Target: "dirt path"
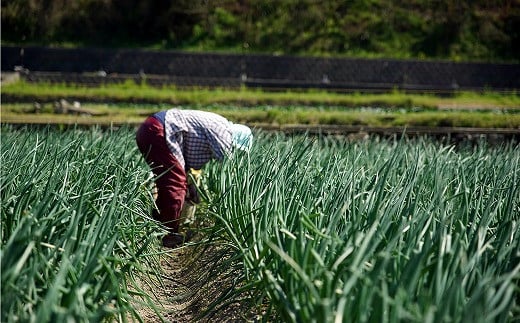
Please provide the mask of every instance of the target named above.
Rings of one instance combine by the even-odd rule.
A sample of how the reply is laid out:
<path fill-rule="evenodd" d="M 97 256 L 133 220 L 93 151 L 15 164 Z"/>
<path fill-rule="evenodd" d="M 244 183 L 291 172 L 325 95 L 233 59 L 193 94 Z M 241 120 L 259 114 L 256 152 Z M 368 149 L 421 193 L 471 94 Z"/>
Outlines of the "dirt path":
<path fill-rule="evenodd" d="M 253 311 L 244 303 L 236 302 L 219 310 L 212 310 L 210 316 L 200 317 L 210 304 L 220 296 L 228 288 L 232 288 L 231 278 L 235 276 L 222 273 L 211 279 L 211 283 L 205 283 L 209 275 L 213 275 L 212 264 L 222 258 L 223 253 L 218 253 L 219 248 L 213 247 L 203 249 L 188 245 L 165 253 L 161 263 L 164 274 L 160 281 L 152 282 L 156 287 L 146 284 L 140 286 L 146 290 L 155 294 L 157 298 L 156 303 L 160 308 L 160 313 L 166 322 L 177 322 L 181 323 L 188 322 L 256 322 L 261 321 L 261 315 Z M 161 322 L 160 318 L 151 308 L 143 307 L 137 310 L 145 322 Z"/>

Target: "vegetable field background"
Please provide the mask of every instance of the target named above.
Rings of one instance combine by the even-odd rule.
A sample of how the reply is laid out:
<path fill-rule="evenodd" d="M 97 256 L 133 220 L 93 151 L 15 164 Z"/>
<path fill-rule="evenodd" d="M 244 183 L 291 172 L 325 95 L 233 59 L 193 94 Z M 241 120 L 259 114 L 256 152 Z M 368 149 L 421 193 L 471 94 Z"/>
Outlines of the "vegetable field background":
<path fill-rule="evenodd" d="M 204 170 L 201 191 L 204 201 L 198 210 L 198 239 L 182 250 L 207 257 L 206 275 L 196 270 L 184 282 L 193 282 L 193 293 L 200 295 L 218 286 L 217 296 L 209 306 L 199 311 L 207 320 L 237 302 L 246 305 L 265 321 L 312 322 L 513 322 L 520 319 L 520 187 L 520 151 L 514 142 L 492 146 L 487 144 L 453 146 L 424 139 L 383 140 L 376 137 L 354 142 L 335 137 L 275 135 L 256 130 L 252 154 L 238 154 L 223 163 L 211 163 Z M 2 125 L 1 199 L 2 322 L 26 321 L 49 322 L 71 320 L 77 321 L 126 320 L 143 317 L 138 308 L 147 307 L 158 316 L 165 316 L 162 305 L 185 296 L 172 293 L 169 299 L 157 299 L 164 273 L 159 262 L 178 260 L 157 245 L 162 229 L 147 216 L 152 205 L 147 169 L 134 146 L 134 130 L 130 128 L 109 131 L 26 127 L 16 128 Z M 214 281 L 224 277 L 226 285 Z"/>
<path fill-rule="evenodd" d="M 520 322 L 520 132 L 519 59 L 520 1 L 314 1 L 229 1 L 11 0 L 2 2 L 2 53 L 0 133 L 0 322 L 375 322 L 380 323 L 414 322 Z M 159 246 L 164 229 L 149 216 L 154 206 L 151 173 L 135 146 L 135 128 L 151 113 L 173 107 L 211 111 L 253 128 L 255 139 L 250 154 L 238 153 L 221 163 L 210 163 L 203 168 L 193 240 L 174 251 Z"/>

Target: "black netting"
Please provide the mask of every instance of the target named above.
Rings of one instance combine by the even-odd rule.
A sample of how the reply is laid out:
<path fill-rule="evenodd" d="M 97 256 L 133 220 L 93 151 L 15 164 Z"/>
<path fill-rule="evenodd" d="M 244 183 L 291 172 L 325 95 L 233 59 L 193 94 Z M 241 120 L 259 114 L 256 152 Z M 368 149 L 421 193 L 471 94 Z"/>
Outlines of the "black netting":
<path fill-rule="evenodd" d="M 395 60 L 385 59 L 353 59 L 300 57 L 262 55 L 237 55 L 188 53 L 169 51 L 117 50 L 97 49 L 93 48 L 75 49 L 2 47 L 2 71 L 13 71 L 17 65 L 29 71 L 29 80 L 44 79 L 51 81 L 88 83 L 113 82 L 120 82 L 128 78 L 141 80 L 145 77 L 149 84 L 173 84 L 189 86 L 237 86 L 293 88 L 321 88 L 351 90 L 387 90 L 395 88 L 424 91 L 479 90 L 520 90 L 520 64 L 459 63 L 440 61 Z"/>

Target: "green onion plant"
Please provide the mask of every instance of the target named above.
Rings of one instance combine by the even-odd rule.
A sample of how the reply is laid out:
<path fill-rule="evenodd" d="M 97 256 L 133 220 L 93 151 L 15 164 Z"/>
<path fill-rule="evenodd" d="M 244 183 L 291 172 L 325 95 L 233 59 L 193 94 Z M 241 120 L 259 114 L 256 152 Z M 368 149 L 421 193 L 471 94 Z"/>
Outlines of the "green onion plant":
<path fill-rule="evenodd" d="M 128 128 L 110 131 L 95 128 L 88 130 L 71 129 L 65 130 L 47 128 L 43 129 L 27 127 L 18 128 L 2 125 L 1 132 L 1 296 L 1 322 L 58 322 L 73 321 L 94 322 L 106 320 L 125 321 L 134 318 L 141 320 L 138 306 L 147 306 L 158 311 L 153 298 L 140 282 L 150 275 L 160 275 L 156 233 L 161 232 L 159 226 L 148 218 L 151 203 L 146 186 L 148 171 L 136 150 L 132 131 Z"/>
<path fill-rule="evenodd" d="M 242 269 L 234 277 L 235 282 L 225 293 L 227 299 L 247 299 L 269 318 L 289 322 L 509 322 L 520 320 L 520 149 L 513 143 L 492 146 L 483 142 L 473 146 L 434 142 L 426 138 L 410 139 L 373 139 L 351 143 L 347 138 L 275 135 L 258 132 L 251 154 L 237 153 L 222 164 L 210 164 L 204 181 L 208 201 L 208 214 L 216 220 L 209 238 L 233 255 L 220 265 L 223 273 L 231 266 Z"/>

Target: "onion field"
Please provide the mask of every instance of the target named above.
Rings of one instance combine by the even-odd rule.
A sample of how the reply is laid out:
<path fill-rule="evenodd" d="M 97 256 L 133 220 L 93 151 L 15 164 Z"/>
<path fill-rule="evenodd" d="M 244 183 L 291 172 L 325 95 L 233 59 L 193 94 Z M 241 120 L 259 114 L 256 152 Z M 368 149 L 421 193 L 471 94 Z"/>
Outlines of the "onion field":
<path fill-rule="evenodd" d="M 1 313 L 0 322 L 33 322 L 100 321 L 104 319 L 121 319 L 127 315 L 136 314 L 132 305 L 141 302 L 153 304 L 143 291 L 136 288 L 135 280 L 154 273 L 159 274 L 155 233 L 160 234 L 162 230 L 154 223 L 146 220 L 151 203 L 146 194 L 146 169 L 142 167 L 130 132 L 103 133 L 98 130 L 73 130 L 61 131 L 26 128 L 15 130 L 2 125 L 1 138 Z"/>
<path fill-rule="evenodd" d="M 227 277 L 228 283 L 220 286 L 219 295 L 200 315 L 207 317 L 235 302 L 247 304 L 259 314 L 259 320 L 274 322 L 512 322 L 520 320 L 520 150 L 516 143 L 465 145 L 454 146 L 426 139 L 383 139 L 375 137 L 359 141 L 349 141 L 341 137 L 293 136 L 257 131 L 252 151 L 248 154 L 239 152 L 222 163 L 210 163 L 204 168 L 200 190 L 203 201 L 196 216 L 207 220 L 199 230 L 200 240 L 191 244 L 200 252 L 213 252 L 213 262 L 206 268 L 211 274 L 201 274 L 198 283 L 201 291 L 215 278 Z M 160 260 L 166 251 L 159 247 L 160 225 L 149 218 L 152 199 L 147 167 L 134 145 L 134 129 L 102 130 L 14 128 L 1 125 L 1 322 L 31 321 L 37 322 L 76 321 L 123 321 L 141 318 L 136 308 L 145 306 L 161 315 L 155 295 L 139 286 L 162 275 Z"/>

